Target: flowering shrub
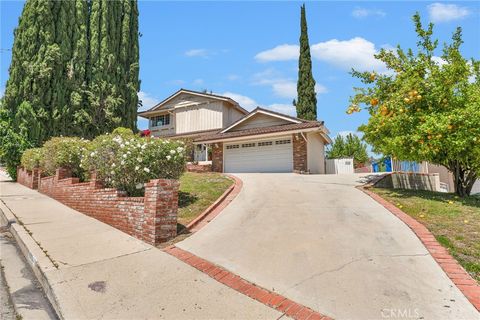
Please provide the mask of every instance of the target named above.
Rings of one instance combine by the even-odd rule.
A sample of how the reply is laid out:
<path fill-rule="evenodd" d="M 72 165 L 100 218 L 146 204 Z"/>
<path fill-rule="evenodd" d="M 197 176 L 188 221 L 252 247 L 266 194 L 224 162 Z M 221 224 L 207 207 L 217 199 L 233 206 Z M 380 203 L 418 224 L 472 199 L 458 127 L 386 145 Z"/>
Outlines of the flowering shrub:
<path fill-rule="evenodd" d="M 183 142 L 157 139 L 155 138 L 142 138 L 127 132 L 108 134 L 99 136 L 93 140 L 83 154 L 82 158 L 81 165 L 84 170 L 95 170 L 97 174 L 97 179 L 104 181 L 105 185 L 109 187 L 114 187 L 125 191 L 132 196 L 142 195 L 144 191 L 144 184 L 152 179 L 164 178 L 169 179 L 178 179 L 184 171 L 185 165 L 185 148 Z"/>
<path fill-rule="evenodd" d="M 84 178 L 84 171 L 80 165 L 81 157 L 89 142 L 85 139 L 74 137 L 55 137 L 45 142 L 42 148 L 43 155 L 40 161 L 40 166 L 43 172 L 48 175 L 54 175 L 57 168 L 62 168 L 69 169 L 74 177 Z"/>
<path fill-rule="evenodd" d="M 25 150 L 21 157 L 21 163 L 22 167 L 26 169 L 31 171 L 36 168 L 39 168 L 41 162 L 43 158 L 43 149 L 41 148 L 33 148 Z"/>

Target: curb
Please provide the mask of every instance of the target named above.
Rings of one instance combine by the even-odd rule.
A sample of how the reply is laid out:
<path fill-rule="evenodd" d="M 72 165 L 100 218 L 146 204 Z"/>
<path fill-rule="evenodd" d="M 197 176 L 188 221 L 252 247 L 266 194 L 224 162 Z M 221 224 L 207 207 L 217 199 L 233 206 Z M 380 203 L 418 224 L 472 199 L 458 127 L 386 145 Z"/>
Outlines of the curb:
<path fill-rule="evenodd" d="M 59 319 L 64 319 L 62 314 L 61 309 L 45 274 L 46 271 L 53 270 L 57 270 L 50 260 L 40 248 L 35 241 L 29 234 L 26 229 L 12 211 L 6 206 L 4 202 L 0 200 L 0 222 L 5 225 L 14 238 L 19 248 L 33 272 L 38 281 L 41 285 L 47 298 L 56 314 Z"/>
<path fill-rule="evenodd" d="M 171 255 L 202 272 L 219 282 L 236 291 L 280 312 L 296 320 L 334 320 L 305 306 L 276 293 L 256 285 L 237 275 L 223 268 L 197 256 L 189 252 L 172 245 L 173 246 L 166 247 L 163 251 Z"/>
<path fill-rule="evenodd" d="M 193 232 L 197 231 L 204 226 L 210 222 L 214 218 L 238 195 L 242 188 L 243 182 L 239 178 L 232 175 L 223 174 L 235 182 L 229 187 L 220 197 L 203 212 L 186 226 L 185 231 Z"/>
<path fill-rule="evenodd" d="M 456 286 L 475 308 L 480 312 L 480 286 L 463 268 L 449 253 L 448 250 L 439 244 L 432 233 L 422 224 L 415 219 L 404 212 L 388 201 L 384 199 L 364 186 L 356 187 L 384 207 L 408 226 L 427 249 L 437 263 Z"/>

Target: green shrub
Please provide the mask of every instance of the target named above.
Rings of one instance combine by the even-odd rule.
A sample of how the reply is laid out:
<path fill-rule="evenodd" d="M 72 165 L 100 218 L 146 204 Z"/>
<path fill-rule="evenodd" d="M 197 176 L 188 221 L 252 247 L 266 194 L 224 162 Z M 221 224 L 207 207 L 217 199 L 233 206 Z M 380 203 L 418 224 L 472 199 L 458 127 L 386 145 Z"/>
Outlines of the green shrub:
<path fill-rule="evenodd" d="M 20 163 L 22 152 L 28 148 L 32 147 L 31 143 L 22 135 L 18 133 L 16 129 L 13 128 L 10 122 L 3 120 L 0 115 L 0 165 L 5 166 L 7 172 L 11 178 L 15 181 L 17 177 L 17 167 Z"/>
<path fill-rule="evenodd" d="M 42 148 L 43 150 L 43 156 L 40 165 L 45 174 L 50 175 L 54 175 L 57 168 L 62 168 L 69 169 L 74 177 L 84 178 L 84 171 L 80 165 L 82 155 L 88 144 L 88 141 L 81 138 L 73 137 L 54 137 L 46 142 Z"/>
<path fill-rule="evenodd" d="M 21 158 L 21 164 L 26 170 L 30 170 L 31 171 L 36 168 L 40 168 L 41 162 L 43 158 L 43 149 L 41 148 L 32 148 L 24 151 Z"/>
<path fill-rule="evenodd" d="M 185 168 L 185 150 L 184 143 L 179 141 L 164 140 L 153 138 L 143 138 L 133 135 L 106 134 L 99 136 L 92 141 L 84 152 L 81 164 L 83 169 L 87 171 L 95 170 L 97 174 L 97 179 L 101 180 L 109 187 L 114 187 L 126 191 L 129 195 L 134 196 L 142 195 L 144 192 L 144 184 L 150 180 L 163 178 L 168 179 L 179 179 Z"/>

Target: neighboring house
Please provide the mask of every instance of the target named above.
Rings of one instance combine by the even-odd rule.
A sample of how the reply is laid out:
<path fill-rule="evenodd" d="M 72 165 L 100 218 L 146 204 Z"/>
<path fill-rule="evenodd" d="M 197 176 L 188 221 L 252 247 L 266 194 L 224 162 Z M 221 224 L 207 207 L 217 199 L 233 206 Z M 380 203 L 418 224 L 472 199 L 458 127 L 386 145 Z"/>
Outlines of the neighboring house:
<path fill-rule="evenodd" d="M 138 113 L 149 120 L 149 128 L 153 136 L 169 138 L 190 138 L 194 144 L 194 160 L 211 162 L 213 171 L 222 172 L 298 172 L 325 173 L 325 144 L 331 143 L 328 130 L 324 125 L 323 121 L 309 121 L 261 108 L 248 112 L 235 101 L 230 98 L 211 94 L 182 89 L 149 110 Z M 210 159 L 208 150 L 211 150 L 212 156 Z"/>

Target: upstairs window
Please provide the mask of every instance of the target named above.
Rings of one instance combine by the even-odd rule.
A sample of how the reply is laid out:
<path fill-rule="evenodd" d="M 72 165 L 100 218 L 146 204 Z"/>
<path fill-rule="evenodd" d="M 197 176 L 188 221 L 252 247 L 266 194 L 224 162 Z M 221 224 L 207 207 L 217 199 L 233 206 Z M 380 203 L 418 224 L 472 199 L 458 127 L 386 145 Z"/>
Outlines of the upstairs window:
<path fill-rule="evenodd" d="M 156 116 L 151 118 L 151 126 L 153 127 L 157 127 L 166 126 L 170 124 L 170 114 L 166 114 L 164 115 Z"/>

